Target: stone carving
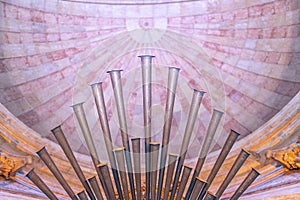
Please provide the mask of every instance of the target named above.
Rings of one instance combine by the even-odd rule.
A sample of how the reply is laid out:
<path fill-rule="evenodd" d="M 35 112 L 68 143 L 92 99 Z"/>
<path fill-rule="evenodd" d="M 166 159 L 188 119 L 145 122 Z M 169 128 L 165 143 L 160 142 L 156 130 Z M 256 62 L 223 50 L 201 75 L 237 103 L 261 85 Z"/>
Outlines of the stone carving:
<path fill-rule="evenodd" d="M 285 166 L 287 168 L 292 170 L 293 169 L 300 169 L 300 132 L 298 135 L 298 141 L 287 148 L 279 150 L 271 150 L 267 151 L 266 156 L 267 158 L 271 158 L 279 162 Z"/>
<path fill-rule="evenodd" d="M 14 176 L 17 171 L 28 163 L 28 159 L 11 155 L 4 151 L 0 150 L 0 175 L 4 176 L 6 179 L 10 179 L 13 175 Z"/>

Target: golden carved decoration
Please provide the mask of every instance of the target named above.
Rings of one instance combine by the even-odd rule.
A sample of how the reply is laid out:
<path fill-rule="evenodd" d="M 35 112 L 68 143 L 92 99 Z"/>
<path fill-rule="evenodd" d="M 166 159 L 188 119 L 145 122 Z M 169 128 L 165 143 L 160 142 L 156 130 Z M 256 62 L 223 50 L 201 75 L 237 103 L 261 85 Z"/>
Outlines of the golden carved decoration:
<path fill-rule="evenodd" d="M 30 161 L 28 158 L 18 156 L 14 156 L 2 150 L 0 150 L 0 175 L 4 176 L 7 179 L 9 179 L 14 176 L 16 172 L 26 165 L 26 164 L 31 162 Z"/>
<path fill-rule="evenodd" d="M 298 135 L 298 141 L 287 148 L 279 150 L 275 150 L 273 151 L 271 150 L 267 151 L 266 156 L 268 158 L 272 158 L 277 161 L 284 165 L 286 168 L 291 169 L 300 169 L 300 132 Z"/>

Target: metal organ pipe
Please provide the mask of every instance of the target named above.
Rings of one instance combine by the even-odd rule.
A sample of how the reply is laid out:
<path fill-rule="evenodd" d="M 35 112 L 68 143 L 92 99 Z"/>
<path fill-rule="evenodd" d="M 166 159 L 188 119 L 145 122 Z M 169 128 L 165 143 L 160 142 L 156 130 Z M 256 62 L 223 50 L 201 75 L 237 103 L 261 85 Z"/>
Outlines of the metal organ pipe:
<path fill-rule="evenodd" d="M 126 123 L 125 107 L 123 97 L 123 93 L 121 79 L 121 71 L 123 70 L 111 70 L 113 71 L 108 71 L 108 72 L 110 76 L 115 98 L 117 109 L 119 122 L 121 133 L 123 145 L 125 149 L 124 154 L 125 152 L 125 156 L 128 173 L 128 176 L 130 184 L 130 188 L 132 196 L 132 199 L 134 200 L 136 199 L 135 192 L 134 179 L 133 175 L 132 162 L 130 152 L 131 152 L 130 147 L 128 134 L 127 121 Z"/>
<path fill-rule="evenodd" d="M 181 173 L 186 153 L 190 140 L 194 127 L 195 123 L 203 96 L 205 92 L 194 90 L 193 98 L 191 104 L 188 117 L 187 124 L 185 130 L 184 136 L 181 148 L 175 173 L 175 177 L 174 177 L 172 190 L 171 195 L 171 199 L 173 199 L 175 195 L 179 178 Z"/>
<path fill-rule="evenodd" d="M 169 142 L 170 133 L 172 124 L 173 114 L 174 105 L 176 92 L 177 85 L 179 72 L 180 68 L 170 67 L 169 69 L 168 76 L 167 97 L 165 111 L 162 142 L 161 148 L 160 165 L 159 174 L 157 198 L 159 200 L 161 199 L 161 194 L 163 182 L 164 178 L 165 168 L 167 157 Z"/>

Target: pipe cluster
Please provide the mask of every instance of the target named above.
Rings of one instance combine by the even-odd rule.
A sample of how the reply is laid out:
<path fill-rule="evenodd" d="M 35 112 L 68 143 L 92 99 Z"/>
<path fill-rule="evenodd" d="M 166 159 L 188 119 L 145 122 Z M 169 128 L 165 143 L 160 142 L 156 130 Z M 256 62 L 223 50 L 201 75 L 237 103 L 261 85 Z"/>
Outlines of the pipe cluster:
<path fill-rule="evenodd" d="M 179 156 L 168 152 L 176 91 L 180 68 L 169 67 L 168 77 L 166 109 L 161 143 L 152 140 L 151 133 L 151 123 L 152 115 L 151 111 L 152 101 L 152 61 L 155 56 L 147 55 L 139 56 L 141 60 L 143 95 L 144 125 L 145 169 L 145 173 L 141 172 L 141 138 L 129 138 L 123 96 L 121 77 L 121 70 L 108 71 L 113 89 L 118 115 L 119 125 L 122 138 L 122 147 L 114 147 L 112 141 L 103 92 L 102 83 L 96 83 L 91 85 L 92 90 L 104 138 L 110 165 L 100 160 L 92 136 L 85 114 L 83 102 L 72 106 L 86 143 L 96 171 L 97 175 L 88 179 L 84 175 L 60 126 L 54 128 L 52 132 L 64 152 L 75 172 L 83 188 L 79 193 L 75 194 L 45 148 L 44 146 L 37 154 L 43 161 L 71 199 L 83 199 L 100 200 L 105 199 L 136 200 L 149 199 L 154 200 L 169 199 L 202 200 L 219 199 L 250 154 L 242 149 L 233 164 L 226 177 L 215 194 L 210 193 L 209 188 L 238 137 L 238 133 L 232 130 L 229 135 L 215 163 L 205 181 L 199 177 L 223 114 L 221 111 L 214 109 L 200 153 L 195 168 L 183 164 L 185 159 L 200 107 L 205 92 L 194 90 Z M 58 199 L 33 168 L 26 176 L 51 200 Z M 238 199 L 256 178 L 260 174 L 253 168 L 230 199 Z M 145 185 L 141 182 L 144 173 Z M 101 181 L 99 186 L 97 178 Z"/>

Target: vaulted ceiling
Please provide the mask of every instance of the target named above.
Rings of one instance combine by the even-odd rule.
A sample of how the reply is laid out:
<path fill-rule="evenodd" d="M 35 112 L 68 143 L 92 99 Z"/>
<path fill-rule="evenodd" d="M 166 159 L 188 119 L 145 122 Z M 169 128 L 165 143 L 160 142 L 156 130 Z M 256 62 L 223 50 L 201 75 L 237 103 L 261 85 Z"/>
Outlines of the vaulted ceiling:
<path fill-rule="evenodd" d="M 66 135 L 74 150 L 83 153 L 87 152 L 74 116 L 71 105 L 83 102 L 86 113 L 96 144 L 103 144 L 101 133 L 90 85 L 99 81 L 103 82 L 107 108 L 115 146 L 122 146 L 115 103 L 110 80 L 106 71 L 113 69 L 123 69 L 122 76 L 124 95 L 130 136 L 143 136 L 143 119 L 141 73 L 139 55 L 148 54 L 154 55 L 153 66 L 153 130 L 154 140 L 160 141 L 162 131 L 166 94 L 168 66 L 181 68 L 175 106 L 171 142 L 171 150 L 177 151 L 183 136 L 193 89 L 204 90 L 206 94 L 202 102 L 191 148 L 198 148 L 206 131 L 213 109 L 222 110 L 224 114 L 216 141 L 216 148 L 223 143 L 231 128 L 245 136 L 258 128 L 283 108 L 300 89 L 300 49 L 299 0 L 247 0 L 171 1 L 119 1 L 93 0 L 84 3 L 78 0 L 68 1 L 57 0 L 21 1 L 0 1 L 1 23 L 1 33 L 0 100 L 11 112 L 27 125 L 45 137 L 53 139 L 50 130 L 61 124 Z M 190 158 L 196 156 L 198 152 L 190 150 L 189 154 Z"/>

